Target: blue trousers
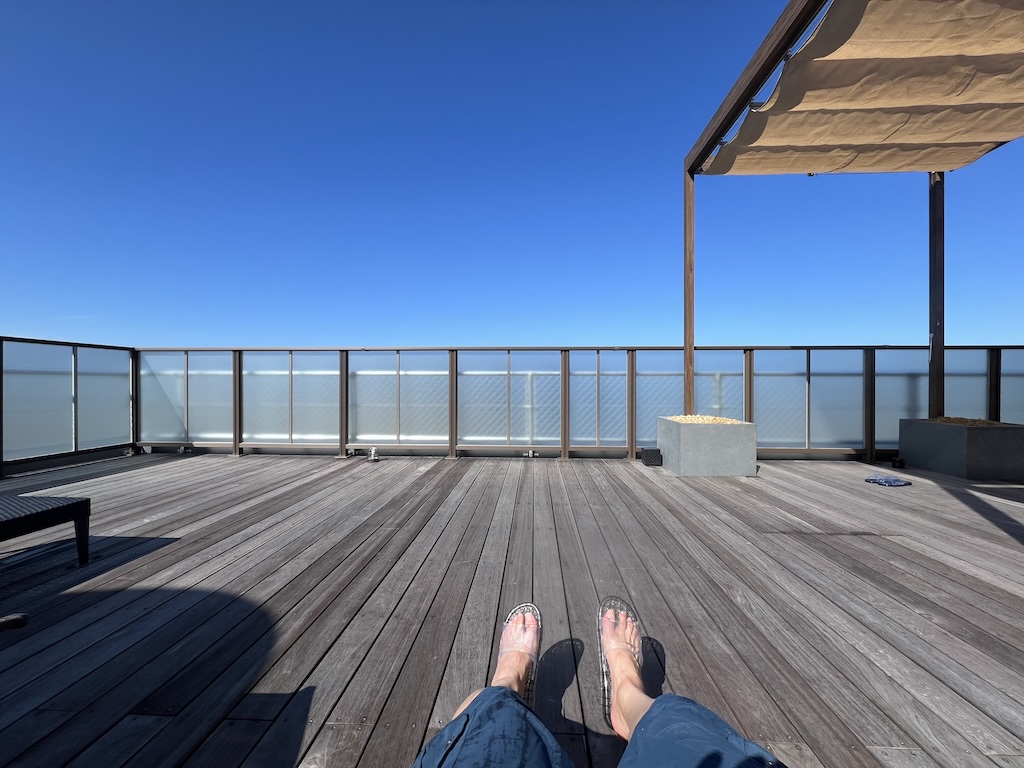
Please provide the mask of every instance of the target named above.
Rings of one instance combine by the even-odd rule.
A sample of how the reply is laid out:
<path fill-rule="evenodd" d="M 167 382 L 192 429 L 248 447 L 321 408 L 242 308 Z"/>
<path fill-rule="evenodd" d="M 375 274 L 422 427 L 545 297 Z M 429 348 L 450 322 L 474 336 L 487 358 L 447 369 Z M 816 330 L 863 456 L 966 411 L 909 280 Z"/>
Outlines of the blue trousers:
<path fill-rule="evenodd" d="M 490 687 L 483 690 L 464 712 L 448 724 L 426 745 L 414 763 L 414 768 L 484 768 L 490 766 L 502 768 L 571 768 L 571 761 L 559 743 L 518 695 L 506 688 Z M 619 764 L 620 768 L 657 768 L 668 765 L 677 768 L 767 768 L 781 765 L 772 754 L 741 736 L 716 714 L 692 700 L 671 694 L 659 696 L 637 725 Z"/>

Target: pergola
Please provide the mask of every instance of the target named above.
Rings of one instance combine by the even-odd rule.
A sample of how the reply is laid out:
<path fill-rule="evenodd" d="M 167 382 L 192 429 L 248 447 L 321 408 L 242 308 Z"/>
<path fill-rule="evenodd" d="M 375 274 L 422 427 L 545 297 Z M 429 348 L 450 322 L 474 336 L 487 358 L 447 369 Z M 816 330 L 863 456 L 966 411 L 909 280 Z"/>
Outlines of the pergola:
<path fill-rule="evenodd" d="M 910 172 L 926 172 L 929 180 L 929 418 L 944 415 L 944 171 L 960 169 L 1005 143 L 1024 135 L 1024 0 L 791 0 L 686 158 L 684 185 L 684 399 L 686 414 L 695 413 L 694 362 L 694 210 L 695 176 Z M 781 66 L 781 72 L 771 95 L 759 104 L 753 101 Z"/>

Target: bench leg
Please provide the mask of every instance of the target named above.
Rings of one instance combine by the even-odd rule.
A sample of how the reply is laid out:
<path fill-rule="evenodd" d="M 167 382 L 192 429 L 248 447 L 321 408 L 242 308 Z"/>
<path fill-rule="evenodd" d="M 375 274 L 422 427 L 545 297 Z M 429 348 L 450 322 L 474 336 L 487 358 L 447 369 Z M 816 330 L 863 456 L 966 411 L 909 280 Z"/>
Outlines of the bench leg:
<path fill-rule="evenodd" d="M 89 515 L 85 515 L 74 519 L 79 566 L 87 565 L 89 561 Z"/>

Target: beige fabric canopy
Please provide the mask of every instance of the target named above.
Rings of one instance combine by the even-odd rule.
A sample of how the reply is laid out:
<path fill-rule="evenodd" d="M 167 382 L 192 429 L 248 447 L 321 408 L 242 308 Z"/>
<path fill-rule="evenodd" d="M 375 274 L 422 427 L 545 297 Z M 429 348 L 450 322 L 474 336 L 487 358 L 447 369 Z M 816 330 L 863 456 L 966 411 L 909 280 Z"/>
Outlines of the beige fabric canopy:
<path fill-rule="evenodd" d="M 969 164 L 1002 144 L 1024 135 L 1024 0 L 844 0 L 833 4 L 807 43 L 786 62 L 774 92 L 765 104 L 748 112 L 734 137 L 702 165 L 703 174 L 759 174 L 925 171 L 953 170 Z"/>

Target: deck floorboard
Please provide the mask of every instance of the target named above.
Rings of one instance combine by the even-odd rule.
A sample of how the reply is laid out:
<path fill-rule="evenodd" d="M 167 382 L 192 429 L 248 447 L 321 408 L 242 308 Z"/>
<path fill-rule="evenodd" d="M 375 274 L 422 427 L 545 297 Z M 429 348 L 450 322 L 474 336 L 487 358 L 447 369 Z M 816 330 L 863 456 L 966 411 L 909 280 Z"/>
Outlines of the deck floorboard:
<path fill-rule="evenodd" d="M 495 667 L 501 623 L 513 604 L 532 599 L 545 617 L 535 709 L 579 766 L 613 767 L 626 746 L 603 721 L 595 624 L 598 598 L 615 593 L 632 600 L 644 623 L 644 679 L 650 693 L 680 693 L 706 704 L 794 768 L 940 768 L 1024 766 L 1024 488 L 1015 484 L 978 483 L 912 470 L 892 471 L 913 481 L 912 487 L 886 488 L 863 482 L 880 468 L 852 462 L 762 462 L 756 478 L 683 478 L 629 461 L 388 457 L 379 462 L 309 456 L 144 455 L 40 472 L 0 480 L 0 493 L 91 497 L 91 564 L 77 568 L 72 532 L 59 527 L 0 543 L 0 612 L 28 612 L 29 626 L 0 634 L 0 764 L 100 766 L 408 765 L 469 692 L 486 684 Z"/>

